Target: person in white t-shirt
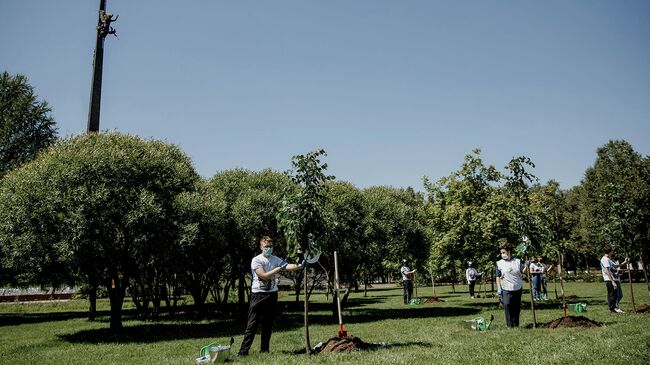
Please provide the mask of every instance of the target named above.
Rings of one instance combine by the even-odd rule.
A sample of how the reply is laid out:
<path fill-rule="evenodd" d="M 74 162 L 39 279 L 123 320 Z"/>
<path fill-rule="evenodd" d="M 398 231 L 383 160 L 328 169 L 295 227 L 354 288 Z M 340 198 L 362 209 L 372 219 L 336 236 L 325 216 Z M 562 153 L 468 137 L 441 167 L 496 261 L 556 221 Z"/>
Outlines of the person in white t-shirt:
<path fill-rule="evenodd" d="M 498 290 L 497 293 L 502 299 L 505 316 L 505 321 L 508 328 L 519 327 L 519 321 L 521 304 L 522 286 L 522 274 L 528 270 L 529 262 L 523 263 L 517 258 L 513 258 L 511 254 L 511 249 L 507 245 L 500 248 L 501 259 L 496 264 L 496 281 Z"/>
<path fill-rule="evenodd" d="M 291 271 L 296 271 L 302 269 L 302 264 L 290 264 L 276 256 L 272 255 L 273 251 L 273 240 L 267 236 L 263 236 L 260 240 L 260 249 L 262 253 L 252 259 L 251 264 L 252 281 L 251 288 L 252 293 L 250 300 L 247 325 L 242 343 L 239 352 L 239 356 L 247 356 L 254 339 L 257 328 L 260 323 L 262 327 L 261 340 L 261 352 L 269 352 L 271 333 L 272 335 L 272 327 L 278 295 L 277 277 L 280 271 L 284 270 Z"/>
<path fill-rule="evenodd" d="M 612 247 L 608 245 L 603 248 L 604 254 L 600 261 L 601 270 L 604 282 L 605 282 L 607 290 L 607 301 L 610 312 L 615 313 L 624 313 L 621 309 L 617 308 L 616 301 L 617 303 L 618 290 L 620 283 L 616 274 L 616 266 L 610 256 L 612 252 Z"/>
<path fill-rule="evenodd" d="M 416 269 L 411 270 L 407 265 L 407 260 L 403 258 L 402 263 L 402 267 L 400 268 L 400 272 L 402 277 L 403 283 L 403 296 L 404 304 L 408 304 L 410 303 L 413 291 L 413 283 L 412 279 L 413 275 L 416 271 Z"/>
<path fill-rule="evenodd" d="M 466 270 L 466 279 L 469 286 L 469 290 L 470 298 L 474 300 L 474 296 L 476 280 L 484 273 L 482 272 L 478 272 L 473 266 L 473 265 L 472 261 L 468 261 L 468 267 Z"/>

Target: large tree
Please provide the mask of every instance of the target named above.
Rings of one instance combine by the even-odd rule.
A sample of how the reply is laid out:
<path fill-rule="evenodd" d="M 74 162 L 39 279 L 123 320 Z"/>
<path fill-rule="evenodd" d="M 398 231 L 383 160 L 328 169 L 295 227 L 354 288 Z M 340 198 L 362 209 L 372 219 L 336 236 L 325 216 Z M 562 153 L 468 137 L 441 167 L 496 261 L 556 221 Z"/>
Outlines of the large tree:
<path fill-rule="evenodd" d="M 585 230 L 592 232 L 591 238 L 601 247 L 609 245 L 617 250 L 620 255 L 627 255 L 634 260 L 642 256 L 643 246 L 647 244 L 648 234 L 648 224 L 649 178 L 646 159 L 636 152 L 627 141 L 618 140 L 609 142 L 597 150 L 597 158 L 595 164 L 586 171 L 585 176 L 582 182 L 583 190 L 581 211 L 583 216 L 581 223 Z M 630 285 L 632 302 L 634 308 L 634 295 Z"/>
<path fill-rule="evenodd" d="M 5 71 L 0 74 L 0 176 L 34 158 L 39 151 L 51 145 L 56 139 L 57 130 L 54 119 L 51 115 L 51 108 L 45 100 L 39 100 L 32 87 L 24 75 L 12 75 Z"/>
<path fill-rule="evenodd" d="M 176 147 L 159 141 L 146 140 L 116 133 L 82 135 L 56 144 L 27 165 L 8 174 L 0 186 L 0 243 L 7 254 L 6 262 L 14 272 L 23 274 L 26 281 L 57 285 L 62 281 L 82 283 L 91 287 L 91 295 L 101 285 L 105 285 L 109 293 L 111 308 L 110 328 L 114 330 L 122 329 L 121 310 L 126 289 L 131 281 L 146 280 L 154 267 L 168 264 L 159 261 L 173 244 L 177 236 L 175 229 L 175 200 L 178 195 L 193 189 L 198 178 L 188 157 Z"/>

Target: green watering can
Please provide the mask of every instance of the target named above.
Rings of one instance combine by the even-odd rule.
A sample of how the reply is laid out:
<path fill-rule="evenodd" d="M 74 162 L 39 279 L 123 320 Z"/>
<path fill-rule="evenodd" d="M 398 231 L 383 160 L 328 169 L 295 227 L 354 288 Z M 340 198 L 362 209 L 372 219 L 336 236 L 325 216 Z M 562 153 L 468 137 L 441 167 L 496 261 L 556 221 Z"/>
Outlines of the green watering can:
<path fill-rule="evenodd" d="M 585 303 L 577 303 L 573 305 L 573 308 L 574 312 L 579 313 L 585 312 L 586 310 L 587 304 Z"/>

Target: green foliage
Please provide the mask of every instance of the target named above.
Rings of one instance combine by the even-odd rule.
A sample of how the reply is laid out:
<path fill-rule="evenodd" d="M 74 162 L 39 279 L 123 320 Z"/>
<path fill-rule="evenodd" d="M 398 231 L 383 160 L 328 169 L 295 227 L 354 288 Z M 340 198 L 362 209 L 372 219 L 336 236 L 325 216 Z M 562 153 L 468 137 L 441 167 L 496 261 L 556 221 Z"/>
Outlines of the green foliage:
<path fill-rule="evenodd" d="M 648 239 L 648 214 L 650 197 L 649 192 L 650 177 L 647 161 L 634 151 L 631 145 L 624 141 L 611 141 L 597 151 L 598 157 L 593 167 L 587 169 L 583 183 L 583 192 L 580 206 L 582 214 L 581 224 L 583 231 L 590 232 L 589 238 L 594 240 L 600 248 L 606 244 L 618 248 L 627 253 L 639 253 Z"/>
<path fill-rule="evenodd" d="M 501 180 L 501 174 L 492 166 L 485 166 L 480 156 L 480 149 L 475 149 L 470 155 L 466 155 L 463 163 L 458 171 L 440 179 L 434 185 L 425 177 L 424 184 L 428 194 L 429 203 L 426 207 L 428 235 L 431 241 L 431 249 L 429 257 L 429 264 L 438 274 L 447 274 L 456 267 L 463 267 L 466 260 L 473 259 L 477 266 L 484 266 L 488 264 L 497 248 L 497 240 L 506 234 L 504 227 L 509 223 L 507 211 L 511 202 L 494 186 Z"/>
<path fill-rule="evenodd" d="M 26 77 L 20 74 L 13 76 L 5 71 L 0 74 L 0 178 L 9 171 L 33 159 L 39 151 L 51 145 L 56 139 L 56 127 L 55 122 L 51 115 L 51 109 L 46 101 L 39 101 Z"/>
<path fill-rule="evenodd" d="M 327 242 L 327 228 L 326 215 L 324 209 L 326 183 L 335 177 L 324 174 L 328 165 L 320 161 L 321 156 L 327 156 L 323 149 L 310 152 L 305 155 L 297 155 L 292 158 L 292 170 L 289 174 L 291 181 L 294 185 L 286 189 L 280 208 L 277 213 L 279 227 L 284 234 L 287 244 L 287 248 L 290 253 L 302 252 L 306 254 L 322 250 Z"/>
<path fill-rule="evenodd" d="M 150 283 L 170 261 L 177 235 L 175 224 L 175 199 L 181 193 L 192 190 L 198 178 L 188 157 L 176 147 L 159 141 L 146 141 L 136 137 L 113 133 L 80 136 L 57 143 L 29 164 L 6 175 L 0 186 L 0 243 L 6 253 L 6 264 L 13 272 L 22 274 L 27 282 L 35 282 L 57 286 L 63 283 L 87 283 L 95 287 L 101 283 L 109 288 L 124 290 L 130 281 Z M 121 299 L 116 297 L 115 305 L 121 306 Z"/>

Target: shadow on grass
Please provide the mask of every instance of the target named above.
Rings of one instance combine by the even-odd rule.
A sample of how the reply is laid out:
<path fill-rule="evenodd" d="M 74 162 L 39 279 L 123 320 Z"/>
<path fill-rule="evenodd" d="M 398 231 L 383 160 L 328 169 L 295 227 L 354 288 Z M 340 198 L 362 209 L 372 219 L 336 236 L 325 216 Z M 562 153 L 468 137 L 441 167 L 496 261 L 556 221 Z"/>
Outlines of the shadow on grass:
<path fill-rule="evenodd" d="M 106 343 L 151 343 L 165 341 L 184 339 L 216 338 L 226 338 L 242 334 L 244 329 L 243 325 L 233 321 L 224 321 L 217 323 L 205 323 L 145 324 L 125 327 L 119 332 L 114 332 L 107 328 L 96 329 L 79 331 L 75 333 L 71 334 L 58 335 L 59 338 L 67 342 L 74 343 L 91 343 L 95 344 Z"/>
<path fill-rule="evenodd" d="M 433 344 L 429 342 L 417 341 L 411 341 L 407 342 L 395 342 L 375 343 L 369 344 L 372 345 L 359 351 L 362 352 L 375 351 L 383 349 L 399 348 L 412 347 L 426 347 L 431 348 Z M 301 348 L 293 351 L 282 351 L 283 354 L 290 355 L 305 355 L 305 348 Z M 312 351 L 312 355 L 318 355 L 322 353 Z M 335 354 L 337 352 L 330 352 Z"/>
<path fill-rule="evenodd" d="M 84 318 L 88 318 L 88 312 L 77 311 L 75 312 L 61 312 L 41 313 L 19 314 L 0 314 L 0 326 L 7 326 L 38 323 L 49 322 L 64 321 L 72 319 Z M 110 314 L 107 310 L 106 312 L 97 312 L 98 317 Z"/>
<path fill-rule="evenodd" d="M 465 316 L 477 314 L 482 311 L 478 309 L 461 307 L 451 307 L 429 306 L 423 305 L 421 306 L 407 306 L 397 309 L 370 309 L 366 308 L 357 310 L 346 308 L 344 311 L 344 322 L 350 324 L 374 322 L 387 319 L 409 319 L 443 317 Z M 284 314 L 282 322 L 275 324 L 282 329 L 287 329 L 301 326 L 303 319 L 302 314 L 292 313 Z M 310 314 L 309 319 L 310 324 L 323 325 L 332 324 L 336 324 L 338 320 L 337 316 L 326 314 Z"/>

